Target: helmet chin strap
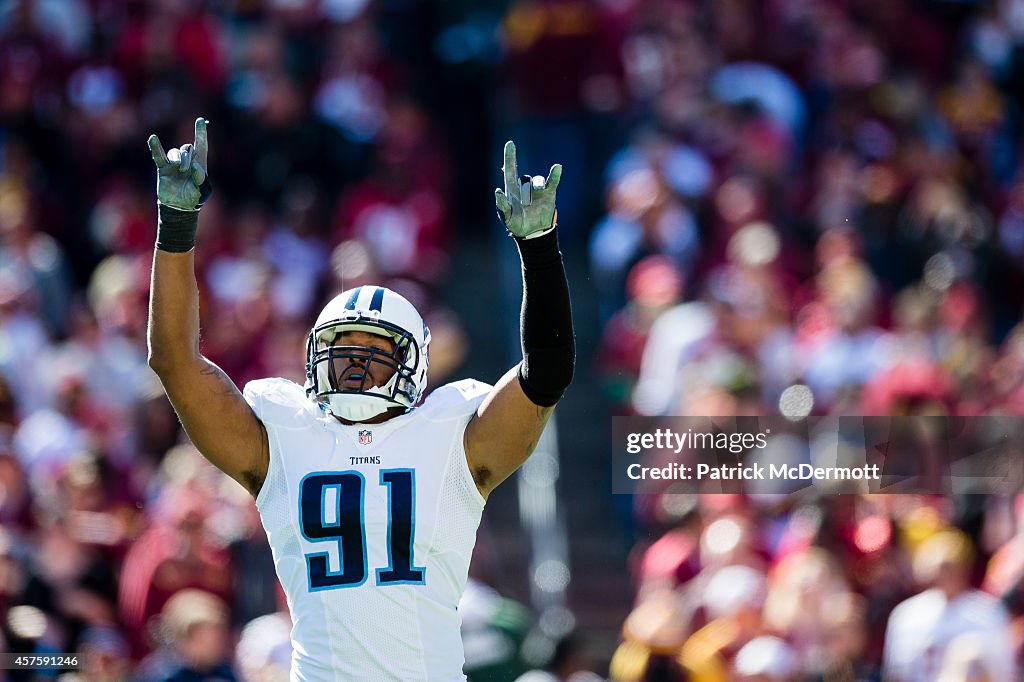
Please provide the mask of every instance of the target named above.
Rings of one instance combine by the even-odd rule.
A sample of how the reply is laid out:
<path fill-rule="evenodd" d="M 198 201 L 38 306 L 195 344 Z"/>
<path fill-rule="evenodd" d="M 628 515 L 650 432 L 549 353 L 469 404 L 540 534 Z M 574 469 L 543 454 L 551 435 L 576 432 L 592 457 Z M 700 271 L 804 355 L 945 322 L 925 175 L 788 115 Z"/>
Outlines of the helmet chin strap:
<path fill-rule="evenodd" d="M 328 406 L 332 414 L 348 421 L 361 422 L 378 416 L 394 406 L 400 406 L 390 401 L 364 395 L 342 394 L 333 394 L 328 397 Z"/>

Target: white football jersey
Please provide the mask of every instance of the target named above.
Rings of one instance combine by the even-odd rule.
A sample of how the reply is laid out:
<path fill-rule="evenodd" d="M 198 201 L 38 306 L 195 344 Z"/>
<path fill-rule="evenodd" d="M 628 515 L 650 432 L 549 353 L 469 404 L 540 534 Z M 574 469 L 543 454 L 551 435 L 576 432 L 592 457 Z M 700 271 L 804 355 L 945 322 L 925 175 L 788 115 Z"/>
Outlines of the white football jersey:
<path fill-rule="evenodd" d="M 345 425 L 306 397 L 302 387 L 284 379 L 264 379 L 247 383 L 243 394 L 267 429 L 271 449 L 268 474 L 256 501 L 293 620 L 291 679 L 316 681 L 465 680 L 458 603 L 466 584 L 469 564 L 484 503 L 467 464 L 462 438 L 467 424 L 491 386 L 467 379 L 438 388 L 416 409 L 380 424 Z"/>

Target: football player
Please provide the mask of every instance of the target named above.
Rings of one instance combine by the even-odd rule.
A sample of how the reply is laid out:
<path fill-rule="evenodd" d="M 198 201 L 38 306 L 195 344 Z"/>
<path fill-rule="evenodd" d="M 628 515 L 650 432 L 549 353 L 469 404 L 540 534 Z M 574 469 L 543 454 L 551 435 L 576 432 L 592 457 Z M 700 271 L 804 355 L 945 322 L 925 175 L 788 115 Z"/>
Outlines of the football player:
<path fill-rule="evenodd" d="M 292 680 L 465 680 L 457 605 L 465 584 L 478 523 L 488 494 L 526 460 L 573 375 L 575 352 L 568 288 L 556 235 L 555 195 L 562 167 L 553 165 L 547 178 L 517 175 L 515 146 L 509 141 L 504 150 L 504 189 L 495 191 L 497 210 L 521 254 L 524 289 L 521 322 L 523 360 L 491 386 L 471 379 L 444 385 L 425 397 L 430 333 L 416 309 L 399 294 L 379 286 L 362 286 L 338 294 L 321 312 L 307 337 L 305 386 L 274 378 L 250 382 L 240 392 L 229 377 L 201 353 L 198 291 L 194 269 L 194 246 L 200 208 L 209 195 L 207 120 L 196 120 L 194 142 L 166 152 L 155 135 L 148 141 L 157 170 L 158 228 L 152 275 L 148 337 L 149 359 L 192 442 L 206 458 L 246 488 L 255 497 L 293 620 Z"/>

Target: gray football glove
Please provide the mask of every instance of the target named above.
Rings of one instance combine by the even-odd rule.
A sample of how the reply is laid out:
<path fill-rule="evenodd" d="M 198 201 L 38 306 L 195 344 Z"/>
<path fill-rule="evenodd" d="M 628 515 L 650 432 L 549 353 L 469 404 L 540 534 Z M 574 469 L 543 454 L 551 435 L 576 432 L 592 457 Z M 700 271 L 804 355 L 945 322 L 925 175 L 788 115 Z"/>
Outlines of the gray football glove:
<path fill-rule="evenodd" d="M 195 120 L 194 142 L 165 152 L 158 137 L 154 134 L 147 139 L 158 172 L 157 189 L 158 204 L 185 211 L 197 211 L 213 192 L 206 172 L 208 151 L 207 130 L 208 121 L 201 117 Z"/>
<path fill-rule="evenodd" d="M 504 148 L 504 191 L 500 188 L 495 190 L 495 201 L 497 210 L 506 228 L 512 235 L 521 239 L 531 239 L 546 234 L 555 228 L 556 210 L 556 192 L 560 179 L 562 167 L 559 163 L 552 166 L 546 179 L 542 176 L 518 175 L 515 144 L 511 141 L 507 141 Z"/>

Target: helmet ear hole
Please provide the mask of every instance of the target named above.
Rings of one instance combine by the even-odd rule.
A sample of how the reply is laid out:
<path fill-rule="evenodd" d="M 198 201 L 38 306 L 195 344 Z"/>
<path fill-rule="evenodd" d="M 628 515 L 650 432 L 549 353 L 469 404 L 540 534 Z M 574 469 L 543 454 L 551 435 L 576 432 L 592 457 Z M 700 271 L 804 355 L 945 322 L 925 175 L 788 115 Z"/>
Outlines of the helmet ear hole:
<path fill-rule="evenodd" d="M 409 361 L 412 343 L 410 337 L 404 337 L 406 338 L 396 339 L 394 354 L 397 360 L 404 363 Z"/>

